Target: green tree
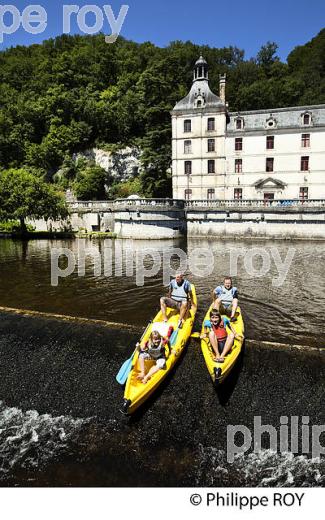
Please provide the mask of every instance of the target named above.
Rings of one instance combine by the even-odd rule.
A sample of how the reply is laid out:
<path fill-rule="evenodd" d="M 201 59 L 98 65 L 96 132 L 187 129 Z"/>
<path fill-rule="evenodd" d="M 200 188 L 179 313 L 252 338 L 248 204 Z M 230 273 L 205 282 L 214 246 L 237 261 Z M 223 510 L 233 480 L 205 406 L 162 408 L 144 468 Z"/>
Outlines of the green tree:
<path fill-rule="evenodd" d="M 128 181 L 113 185 L 109 190 L 109 194 L 110 198 L 127 198 L 132 195 L 142 196 L 142 184 L 140 178 L 135 178 Z"/>
<path fill-rule="evenodd" d="M 276 55 L 278 49 L 278 45 L 274 42 L 272 42 L 268 41 L 265 45 L 263 45 L 257 55 L 257 64 L 265 68 L 269 68 L 272 64 L 279 60 L 279 59 Z"/>
<path fill-rule="evenodd" d="M 76 195 L 79 200 L 105 200 L 107 197 L 106 192 L 106 188 L 109 183 L 110 185 L 109 177 L 106 171 L 99 166 L 94 165 L 92 166 L 88 166 L 84 169 L 78 173 L 76 180 L 73 185 L 73 189 Z"/>
<path fill-rule="evenodd" d="M 41 178 L 24 169 L 11 169 L 0 172 L 0 220 L 19 220 L 22 233 L 26 233 L 26 219 L 54 219 L 65 218 L 68 213 L 64 197 L 55 187 L 47 183 Z"/>

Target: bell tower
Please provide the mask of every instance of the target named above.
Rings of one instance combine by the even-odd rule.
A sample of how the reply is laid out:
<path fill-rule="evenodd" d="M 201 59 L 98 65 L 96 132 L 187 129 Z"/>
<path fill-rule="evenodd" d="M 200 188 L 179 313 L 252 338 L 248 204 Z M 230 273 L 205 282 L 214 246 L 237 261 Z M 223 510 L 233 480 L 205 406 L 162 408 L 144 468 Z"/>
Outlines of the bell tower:
<path fill-rule="evenodd" d="M 227 112 L 225 101 L 225 90 L 221 90 L 222 99 L 211 91 L 209 84 L 209 69 L 207 61 L 201 55 L 194 65 L 192 86 L 188 95 L 176 104 L 172 112 L 172 161 L 173 197 L 179 199 L 198 199 L 202 200 L 209 199 L 223 199 L 225 195 L 225 173 L 226 169 L 225 150 L 225 143 Z"/>

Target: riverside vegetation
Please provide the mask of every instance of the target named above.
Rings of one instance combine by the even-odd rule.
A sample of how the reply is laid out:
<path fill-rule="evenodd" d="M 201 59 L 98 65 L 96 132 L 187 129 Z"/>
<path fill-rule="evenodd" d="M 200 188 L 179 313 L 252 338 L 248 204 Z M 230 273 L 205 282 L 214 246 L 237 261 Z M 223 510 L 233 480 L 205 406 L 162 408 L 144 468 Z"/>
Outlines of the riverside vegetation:
<path fill-rule="evenodd" d="M 132 193 L 150 197 L 171 197 L 171 134 L 170 111 L 178 100 L 185 96 L 191 84 L 193 64 L 201 53 L 209 63 L 211 87 L 217 92 L 219 74 L 227 73 L 227 94 L 230 110 L 235 111 L 325 103 L 325 28 L 318 35 L 305 45 L 294 48 L 285 64 L 277 57 L 277 44 L 269 42 L 263 46 L 255 58 L 246 59 L 244 51 L 236 47 L 216 48 L 177 41 L 164 48 L 160 48 L 149 42 L 140 44 L 120 38 L 114 45 L 107 45 L 102 35 L 88 36 L 73 36 L 65 35 L 45 41 L 41 45 L 19 46 L 0 52 L 0 202 L 2 209 L 1 219 L 19 219 L 22 225 L 26 217 L 45 218 L 61 216 L 66 212 L 61 194 L 70 187 L 80 200 L 125 197 Z M 85 159 L 72 160 L 72 154 L 94 147 L 113 152 L 127 146 L 138 148 L 141 152 L 141 169 L 125 182 L 117 182 L 110 172 Z M 3 203 L 12 188 L 18 196 L 11 196 L 11 203 Z M 27 190 L 29 201 L 23 203 L 21 190 Z M 36 197 L 31 195 L 37 186 Z"/>

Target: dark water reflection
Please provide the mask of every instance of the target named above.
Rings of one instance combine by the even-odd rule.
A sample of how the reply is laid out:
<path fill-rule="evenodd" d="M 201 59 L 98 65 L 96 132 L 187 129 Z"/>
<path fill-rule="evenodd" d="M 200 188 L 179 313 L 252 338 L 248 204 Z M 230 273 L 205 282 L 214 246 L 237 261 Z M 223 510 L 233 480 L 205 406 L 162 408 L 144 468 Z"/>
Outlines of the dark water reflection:
<path fill-rule="evenodd" d="M 246 320 L 247 336 L 252 339 L 325 346 L 324 314 L 325 310 L 324 293 L 325 285 L 324 268 L 325 247 L 323 242 L 253 242 L 246 240 L 190 240 L 186 241 L 117 241 L 113 244 L 113 258 L 121 251 L 124 258 L 120 276 L 115 273 L 116 264 L 113 260 L 113 274 L 94 276 L 94 267 L 92 257 L 86 257 L 85 276 L 79 277 L 76 269 L 68 278 L 60 279 L 57 287 L 51 286 L 51 249 L 56 248 L 70 248 L 78 258 L 78 249 L 84 243 L 87 248 L 92 247 L 104 257 L 104 241 L 58 241 L 38 240 L 27 242 L 0 240 L 0 305 L 4 306 L 120 322 L 125 322 L 142 326 L 156 313 L 159 298 L 163 291 L 163 268 L 150 278 L 146 278 L 144 287 L 137 286 L 135 273 L 128 272 L 125 263 L 126 250 L 130 249 L 136 255 L 142 254 L 149 248 L 153 248 L 161 255 L 171 256 L 173 247 L 181 248 L 189 254 L 195 249 L 212 251 L 211 274 L 204 277 L 190 267 L 187 277 L 196 284 L 199 304 L 198 324 L 202 319 L 210 301 L 211 289 L 219 283 L 224 275 L 230 273 L 230 255 L 236 253 L 248 253 L 257 248 L 264 254 L 264 265 L 261 257 L 256 256 L 253 265 L 256 273 L 248 272 L 243 257 L 239 257 L 234 279 L 240 291 L 241 303 Z M 276 284 L 279 274 L 272 253 L 275 247 L 282 261 L 290 254 L 294 255 L 287 275 L 280 288 Z M 263 266 L 267 268 L 267 257 L 271 262 L 264 276 L 257 276 Z M 152 265 L 152 259 L 146 258 L 144 263 L 148 270 Z M 171 264 L 176 267 L 177 259 L 172 257 Z M 59 265 L 64 268 L 65 264 L 62 258 Z"/>

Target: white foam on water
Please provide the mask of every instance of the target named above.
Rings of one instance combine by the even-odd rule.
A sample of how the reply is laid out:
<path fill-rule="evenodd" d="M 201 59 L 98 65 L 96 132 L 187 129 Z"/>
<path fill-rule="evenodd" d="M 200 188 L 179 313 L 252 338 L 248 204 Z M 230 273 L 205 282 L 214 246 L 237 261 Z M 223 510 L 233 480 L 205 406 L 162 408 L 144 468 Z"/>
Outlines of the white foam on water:
<path fill-rule="evenodd" d="M 301 455 L 295 455 L 291 453 L 277 453 L 270 450 L 262 450 L 256 453 L 244 454 L 237 455 L 233 463 L 228 463 L 226 459 L 226 452 L 212 447 L 206 447 L 200 446 L 200 464 L 197 475 L 197 485 L 212 486 L 223 486 L 240 485 L 250 487 L 293 487 L 297 486 L 312 487 L 319 487 L 325 485 L 325 458 L 311 459 Z"/>
<path fill-rule="evenodd" d="M 70 443 L 85 423 L 90 420 L 85 419 L 77 419 L 67 416 L 52 417 L 50 414 L 40 414 L 35 410 L 30 410 L 25 412 L 17 408 L 9 408 L 0 400 L 0 480 L 5 478 L 15 469 L 19 468 L 30 469 L 35 468 L 55 458 L 60 453 L 67 449 Z"/>
<path fill-rule="evenodd" d="M 317 459 L 310 459 L 303 455 L 295 455 L 291 453 L 276 453 L 270 450 L 262 450 L 257 453 L 252 453 L 247 456 L 242 455 L 235 460 L 236 468 L 241 468 L 245 475 L 245 479 L 251 482 L 257 481 L 257 485 L 270 487 L 277 486 L 319 486 L 325 482 L 325 460 Z"/>

